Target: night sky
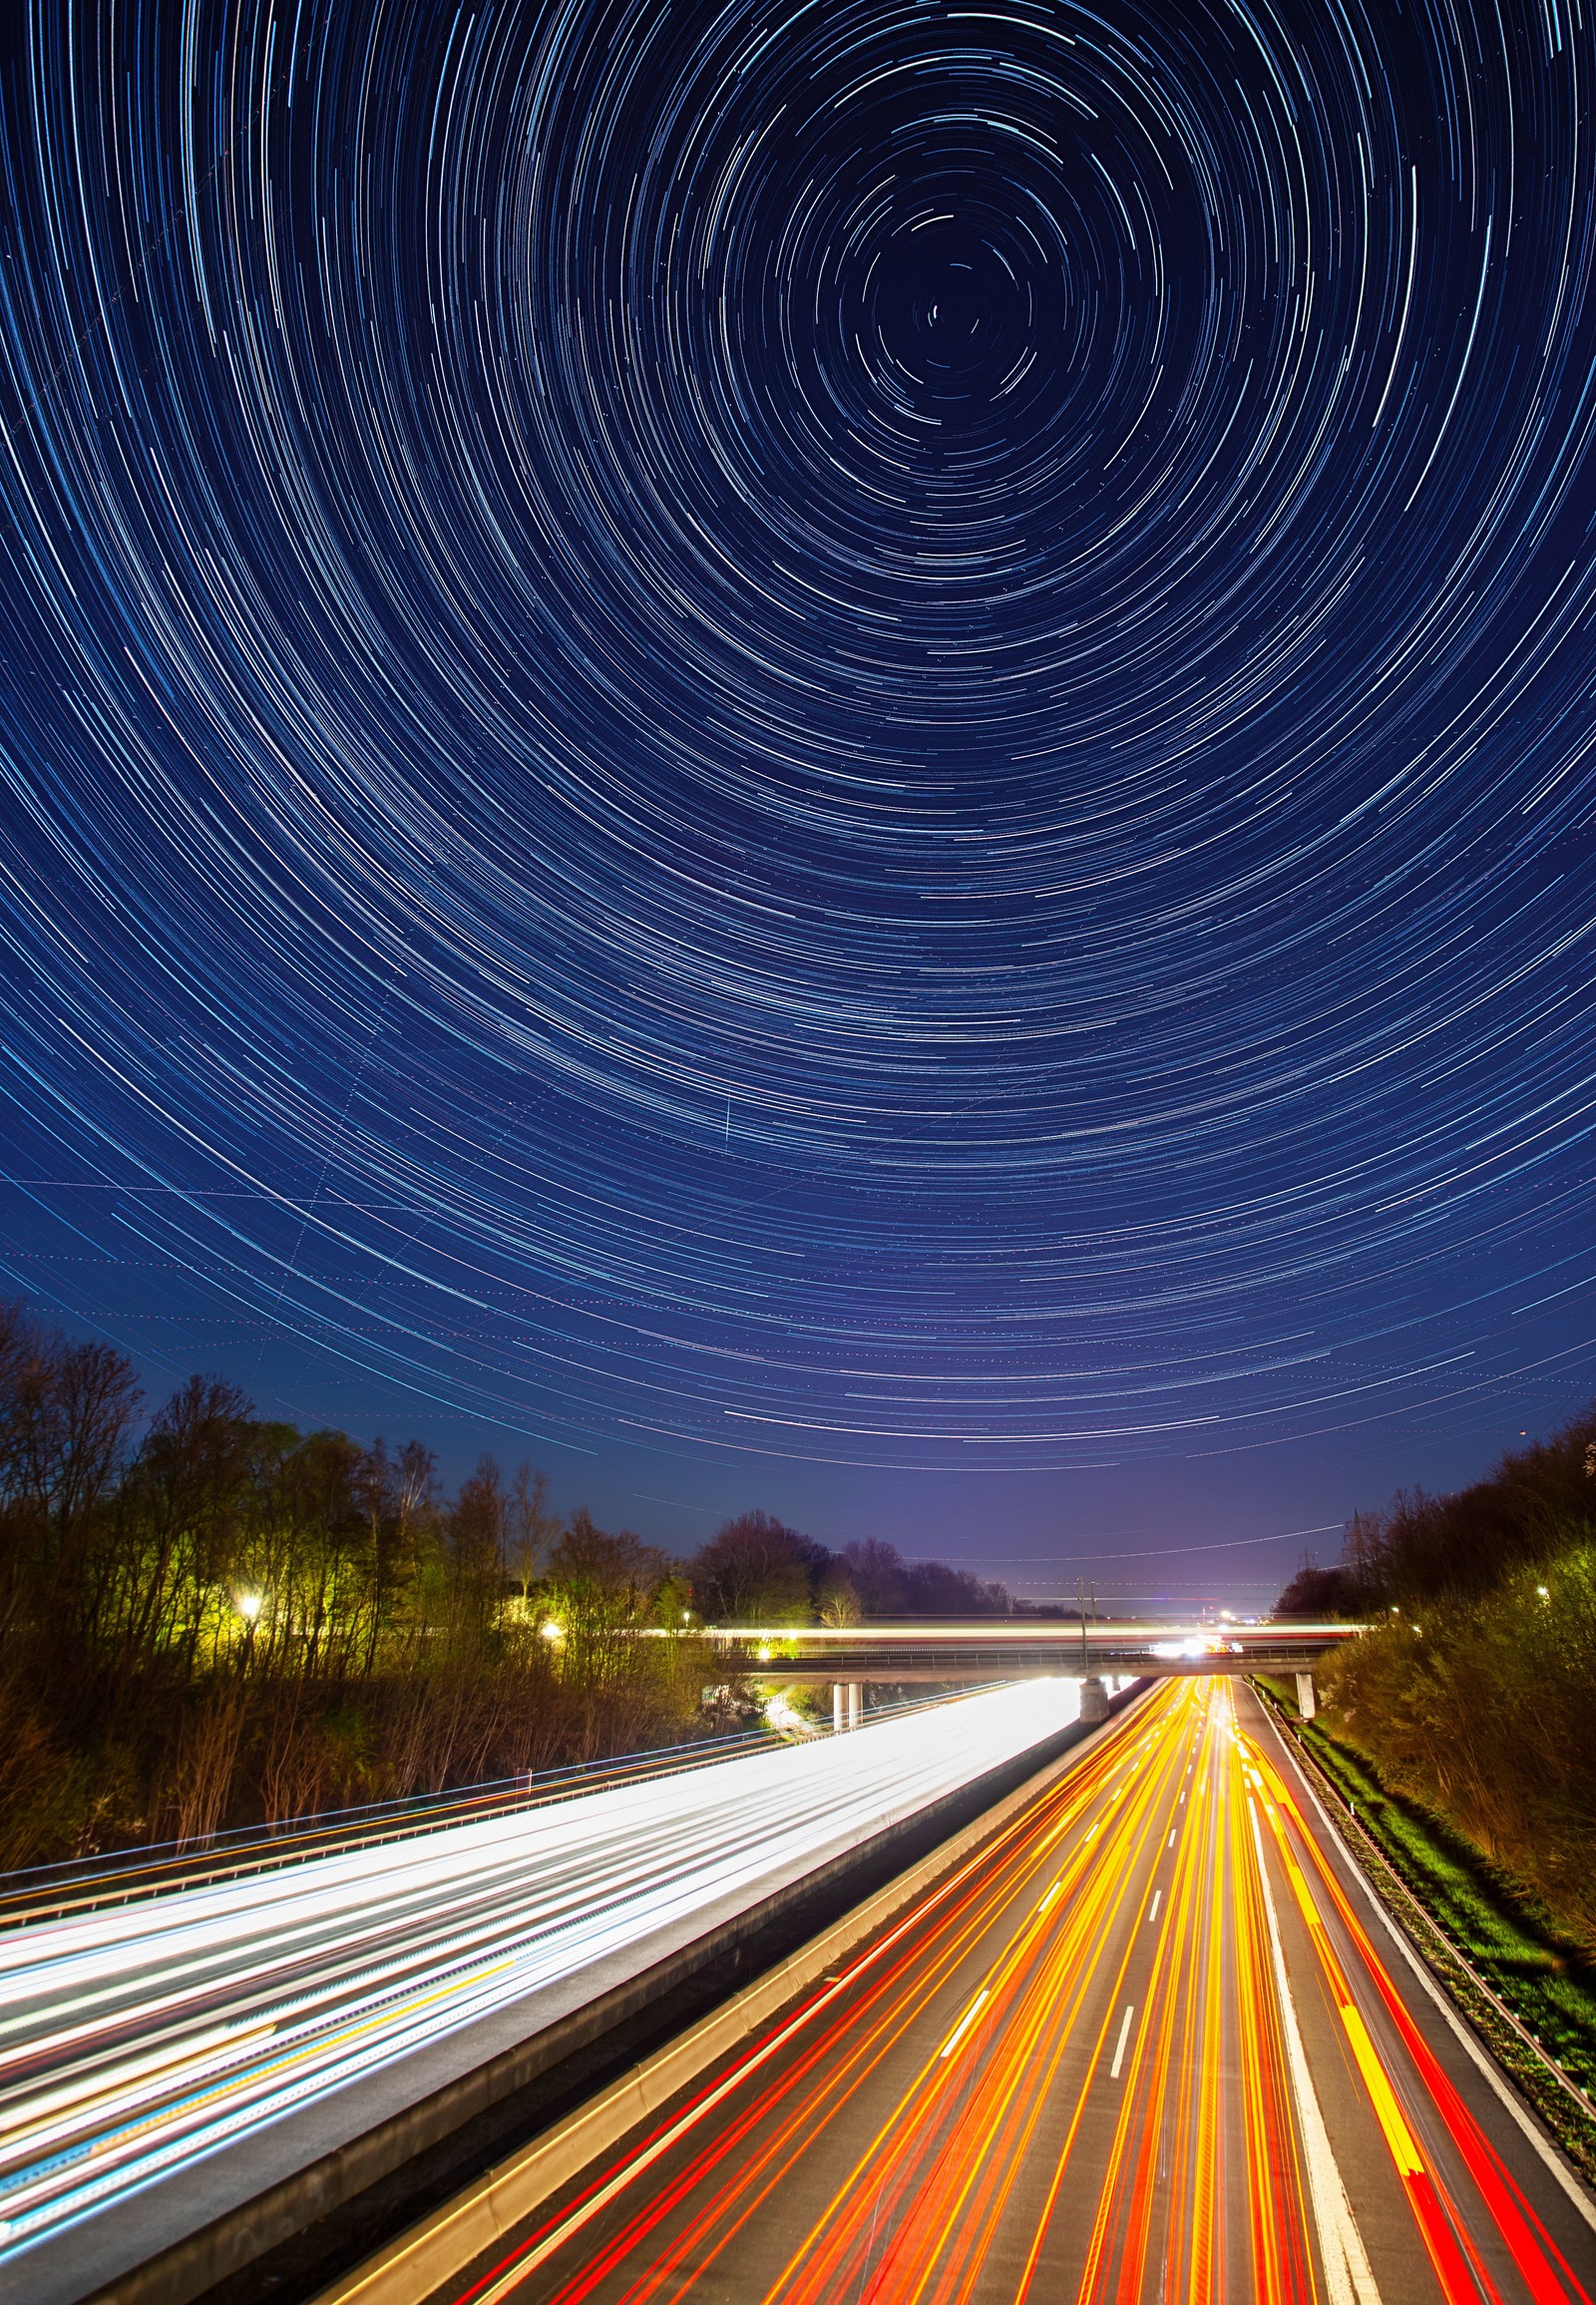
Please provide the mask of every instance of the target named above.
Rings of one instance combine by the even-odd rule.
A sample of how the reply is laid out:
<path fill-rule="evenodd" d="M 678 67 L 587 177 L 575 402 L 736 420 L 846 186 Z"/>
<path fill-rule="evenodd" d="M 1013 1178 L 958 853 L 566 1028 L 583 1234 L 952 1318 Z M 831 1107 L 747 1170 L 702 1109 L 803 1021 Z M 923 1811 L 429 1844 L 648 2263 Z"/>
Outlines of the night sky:
<path fill-rule="evenodd" d="M 1401 1482 L 1454 1485 L 1596 1392 L 1590 1209 L 1596 854 L 1593 23 L 1571 0 L 1161 0 L 484 5 L 38 2 L 0 57 L 0 959 L 4 1003 L 2 1285 L 136 1353 L 154 1395 L 195 1366 L 226 1371 L 271 1414 L 547 1464 L 559 1500 L 690 1546 L 725 1512 L 760 1503 L 835 1543 L 869 1532 L 975 1563 L 1038 1594 L 1096 1568 L 1122 1591 L 1256 1599 Z"/>

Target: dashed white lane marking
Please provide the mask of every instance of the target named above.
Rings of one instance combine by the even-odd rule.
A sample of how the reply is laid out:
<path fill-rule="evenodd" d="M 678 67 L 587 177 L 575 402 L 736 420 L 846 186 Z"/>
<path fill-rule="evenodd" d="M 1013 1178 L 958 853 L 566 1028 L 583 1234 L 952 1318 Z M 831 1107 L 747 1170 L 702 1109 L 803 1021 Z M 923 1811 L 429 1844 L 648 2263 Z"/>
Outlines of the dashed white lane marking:
<path fill-rule="evenodd" d="M 990 1989 L 984 1987 L 977 1995 L 939 2052 L 939 2059 L 947 2059 L 954 2051 L 990 1997 Z"/>

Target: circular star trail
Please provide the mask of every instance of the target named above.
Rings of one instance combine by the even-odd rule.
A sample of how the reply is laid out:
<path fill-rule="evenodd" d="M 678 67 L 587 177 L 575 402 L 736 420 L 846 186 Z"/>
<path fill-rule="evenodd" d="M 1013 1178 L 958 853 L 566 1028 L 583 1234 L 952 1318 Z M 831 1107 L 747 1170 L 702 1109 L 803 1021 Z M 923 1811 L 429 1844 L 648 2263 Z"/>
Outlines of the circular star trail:
<path fill-rule="evenodd" d="M 1579 1342 L 1592 1047 L 1592 31 L 1567 0 L 1530 6 L 864 0 L 808 5 L 168 5 L 32 8 L 3 62 L 0 382 L 11 1269 L 27 1288 L 179 1362 L 250 1355 L 274 1332 L 457 1410 L 594 1446 L 624 1439 L 886 1465 L 1063 1466 L 1315 1431 L 1515 1379 Z"/>

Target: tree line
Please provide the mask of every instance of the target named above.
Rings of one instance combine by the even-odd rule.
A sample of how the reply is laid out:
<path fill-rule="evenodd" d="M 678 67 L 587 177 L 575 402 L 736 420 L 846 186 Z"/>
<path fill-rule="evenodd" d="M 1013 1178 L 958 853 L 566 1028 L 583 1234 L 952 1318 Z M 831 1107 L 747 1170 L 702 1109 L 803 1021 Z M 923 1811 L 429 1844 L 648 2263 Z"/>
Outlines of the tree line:
<path fill-rule="evenodd" d="M 1387 1783 L 1448 1818 L 1518 1883 L 1532 1891 L 1582 1944 L 1596 1954 L 1596 1409 L 1594 1404 L 1545 1441 L 1503 1455 L 1487 1478 L 1446 1496 L 1403 1491 L 1383 1511 L 1353 1516 L 1338 1566 L 1301 1571 L 1279 1598 L 1281 1613 L 1330 1613 L 1363 1620 L 1372 1630 L 1328 1659 L 1323 1676 L 1331 1726 L 1369 1754 Z"/>
<path fill-rule="evenodd" d="M 74 1342 L 18 1306 L 0 1307 L 0 1867 L 16 1867 L 148 1840 L 196 1841 L 220 1829 L 436 1790 L 714 1732 L 750 1710 L 693 1629 L 707 1622 L 793 1626 L 901 1614 L 1008 1614 L 1017 1606 L 1003 1588 L 873 1540 L 835 1552 L 761 1511 L 741 1514 L 684 1562 L 629 1531 L 604 1532 L 585 1508 L 557 1516 L 544 1474 L 484 1455 L 451 1496 L 423 1443 L 361 1445 L 346 1434 L 260 1418 L 237 1385 L 195 1375 L 147 1418 L 132 1363 L 109 1345 Z"/>

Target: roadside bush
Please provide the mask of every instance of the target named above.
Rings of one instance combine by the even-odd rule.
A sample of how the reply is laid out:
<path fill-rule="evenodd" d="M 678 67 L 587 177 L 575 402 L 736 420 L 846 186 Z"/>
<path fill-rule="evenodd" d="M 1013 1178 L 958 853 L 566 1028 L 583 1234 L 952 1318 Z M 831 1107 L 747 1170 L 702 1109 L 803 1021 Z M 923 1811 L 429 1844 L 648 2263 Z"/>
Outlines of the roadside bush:
<path fill-rule="evenodd" d="M 1437 1594 L 1421 1602 L 1388 1606 L 1384 1623 L 1328 1660 L 1322 1678 L 1332 1726 L 1372 1756 L 1386 1782 L 1453 1819 L 1489 1857 L 1538 1894 L 1584 1948 L 1596 1948 L 1596 1548 L 1581 1540 L 1558 1549 L 1552 1541 L 1533 1566 L 1513 1568 L 1490 1592 Z"/>

